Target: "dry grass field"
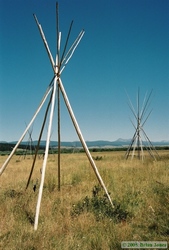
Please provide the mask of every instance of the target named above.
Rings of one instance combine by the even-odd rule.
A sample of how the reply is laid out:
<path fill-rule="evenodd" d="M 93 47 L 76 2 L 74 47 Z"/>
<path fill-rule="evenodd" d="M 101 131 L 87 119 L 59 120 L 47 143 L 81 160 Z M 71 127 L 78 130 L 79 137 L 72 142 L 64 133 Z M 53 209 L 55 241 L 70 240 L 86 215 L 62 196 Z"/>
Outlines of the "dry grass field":
<path fill-rule="evenodd" d="M 0 249 L 7 250 L 39 250 L 43 249 L 72 250 L 80 249 L 87 250 L 107 250 L 111 249 L 116 250 L 121 249 L 121 241 L 133 240 L 138 241 L 169 241 L 169 151 L 159 151 L 160 160 L 154 161 L 147 157 L 143 163 L 136 159 L 124 161 L 124 152 L 98 152 L 92 153 L 99 171 L 108 190 L 115 206 L 114 211 L 110 206 L 103 192 L 99 188 L 97 179 L 84 153 L 64 154 L 61 155 L 61 192 L 57 191 L 57 155 L 50 155 L 47 166 L 39 220 L 38 230 L 34 231 L 33 226 L 38 193 L 38 186 L 34 193 L 33 187 L 36 182 L 40 183 L 42 159 L 37 159 L 31 182 L 27 190 L 25 191 L 26 184 L 30 171 L 32 161 L 31 157 L 19 160 L 18 156 L 14 156 L 0 178 Z M 6 156 L 0 156 L 0 166 L 5 161 Z"/>

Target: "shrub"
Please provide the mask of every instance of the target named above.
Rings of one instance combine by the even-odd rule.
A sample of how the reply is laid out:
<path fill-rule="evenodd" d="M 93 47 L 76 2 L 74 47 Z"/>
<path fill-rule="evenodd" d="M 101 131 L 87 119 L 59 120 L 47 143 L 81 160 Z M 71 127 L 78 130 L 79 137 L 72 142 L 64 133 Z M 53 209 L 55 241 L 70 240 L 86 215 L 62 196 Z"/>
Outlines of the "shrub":
<path fill-rule="evenodd" d="M 100 186 L 94 186 L 93 190 L 92 191 L 92 198 L 89 198 L 87 195 L 85 198 L 73 205 L 71 212 L 71 216 L 79 216 L 81 213 L 86 212 L 90 212 L 94 214 L 97 221 L 105 218 L 106 217 L 107 217 L 115 221 L 116 222 L 125 221 L 129 215 L 129 214 L 126 209 L 122 208 L 121 204 L 115 201 L 113 201 L 114 207 L 113 209 L 106 195 L 101 192 L 102 191 Z"/>
<path fill-rule="evenodd" d="M 99 160 L 102 160 L 102 156 L 97 156 L 92 158 L 97 161 Z"/>

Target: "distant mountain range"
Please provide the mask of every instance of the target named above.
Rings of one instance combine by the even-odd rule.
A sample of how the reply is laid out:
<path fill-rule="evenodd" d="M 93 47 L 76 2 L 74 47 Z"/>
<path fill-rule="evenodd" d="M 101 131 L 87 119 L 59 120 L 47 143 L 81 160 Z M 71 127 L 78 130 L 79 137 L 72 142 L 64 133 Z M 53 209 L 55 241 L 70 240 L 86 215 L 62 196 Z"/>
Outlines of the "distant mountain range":
<path fill-rule="evenodd" d="M 106 148 L 126 147 L 131 144 L 131 139 L 125 139 L 119 138 L 118 140 L 114 141 L 99 140 L 95 141 L 86 141 L 87 146 L 90 148 L 99 147 L 99 148 L 103 148 L 108 147 Z M 61 142 L 61 146 L 64 147 L 74 147 L 78 148 L 83 146 L 82 145 L 80 141 L 71 141 L 73 142 L 63 141 L 65 142 Z M 169 146 L 169 141 L 164 141 L 164 140 L 162 141 L 158 141 L 150 142 L 155 146 Z M 1 141 L 0 143 L 1 145 L 3 144 L 14 145 L 18 142 L 17 141 L 7 142 Z M 56 141 L 51 141 L 50 143 L 50 147 L 56 147 L 58 146 L 58 142 Z M 21 142 L 20 146 L 23 146 L 28 145 L 29 142 L 28 141 L 24 141 L 22 142 Z M 44 141 L 43 139 L 40 144 L 41 147 L 45 147 L 46 143 L 45 139 Z M 37 145 L 37 142 L 39 141 L 32 141 L 33 145 Z M 146 142 L 143 141 L 143 144 L 146 145 Z"/>

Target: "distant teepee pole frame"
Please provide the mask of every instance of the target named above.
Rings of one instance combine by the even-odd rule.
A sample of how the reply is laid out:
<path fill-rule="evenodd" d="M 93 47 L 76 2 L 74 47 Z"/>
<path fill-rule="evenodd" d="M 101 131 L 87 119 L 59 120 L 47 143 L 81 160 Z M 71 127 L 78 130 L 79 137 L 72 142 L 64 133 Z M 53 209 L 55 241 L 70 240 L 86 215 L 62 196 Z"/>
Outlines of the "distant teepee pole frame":
<path fill-rule="evenodd" d="M 150 105 L 150 99 L 152 95 L 153 90 L 152 89 L 148 96 L 146 95 L 148 94 L 145 95 L 143 103 L 142 108 L 140 108 L 140 91 L 138 87 L 137 100 L 137 110 L 135 110 L 133 105 L 127 93 L 128 99 L 128 104 L 134 116 L 136 121 L 136 125 L 131 121 L 135 129 L 135 132 L 132 139 L 130 144 L 126 152 L 125 157 L 127 160 L 131 154 L 131 158 L 132 160 L 135 155 L 136 149 L 137 151 L 137 158 L 143 160 L 144 160 L 144 152 L 143 147 L 146 148 L 146 149 L 151 157 L 155 160 L 156 160 L 155 153 L 159 158 L 157 151 L 151 142 L 149 138 L 143 128 L 143 127 L 150 115 L 152 111 L 152 110 L 147 114 L 148 109 Z M 141 135 L 144 137 L 145 140 L 145 144 L 143 141 Z"/>
<path fill-rule="evenodd" d="M 24 156 L 23 157 L 25 160 L 28 151 L 29 149 L 29 157 L 31 155 L 33 159 L 33 152 L 35 152 L 35 145 L 34 147 L 32 136 L 33 128 L 32 126 L 31 131 L 29 128 L 28 133 L 29 136 L 26 148 L 23 152 L 24 153 L 20 156 Z"/>
<path fill-rule="evenodd" d="M 22 141 L 29 129 L 34 121 L 36 117 L 40 111 L 48 96 L 52 89 L 51 85 L 50 84 L 44 96 L 41 101 L 41 102 L 34 115 L 32 119 L 28 125 L 20 138 L 15 146 L 6 160 L 0 169 L 0 175 L 2 175 L 2 174 L 6 168 L 12 157 L 16 151 L 18 147 Z"/>

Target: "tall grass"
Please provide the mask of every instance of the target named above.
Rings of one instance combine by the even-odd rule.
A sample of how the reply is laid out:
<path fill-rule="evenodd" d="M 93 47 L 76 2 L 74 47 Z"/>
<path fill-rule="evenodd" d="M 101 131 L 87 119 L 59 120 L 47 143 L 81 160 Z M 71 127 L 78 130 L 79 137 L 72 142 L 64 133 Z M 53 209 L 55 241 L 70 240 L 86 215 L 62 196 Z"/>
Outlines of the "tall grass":
<path fill-rule="evenodd" d="M 18 161 L 18 156 L 14 156 L 3 174 L 0 178 L 0 249 L 11 250 L 33 250 L 46 249 L 69 250 L 80 249 L 87 250 L 94 249 L 98 250 L 117 249 L 121 249 L 121 241 L 128 240 L 164 240 L 169 241 L 169 152 L 159 152 L 162 157 L 157 161 L 147 158 L 142 162 L 135 159 L 126 161 L 123 157 L 123 152 L 111 152 L 93 153 L 96 164 L 109 192 L 115 206 L 115 210 L 111 210 L 102 190 L 99 189 L 98 182 L 85 154 L 81 153 L 77 154 L 65 154 L 61 155 L 61 192 L 57 191 L 57 156 L 49 156 L 45 179 L 40 213 L 38 231 L 33 230 L 35 211 L 41 174 L 40 170 L 42 166 L 42 159 L 37 160 L 34 172 L 28 189 L 25 191 L 26 183 L 29 175 L 32 159 L 27 159 Z M 0 156 L 0 162 L 4 163 L 5 157 Z M 37 188 L 34 193 L 33 187 L 36 183 Z"/>

